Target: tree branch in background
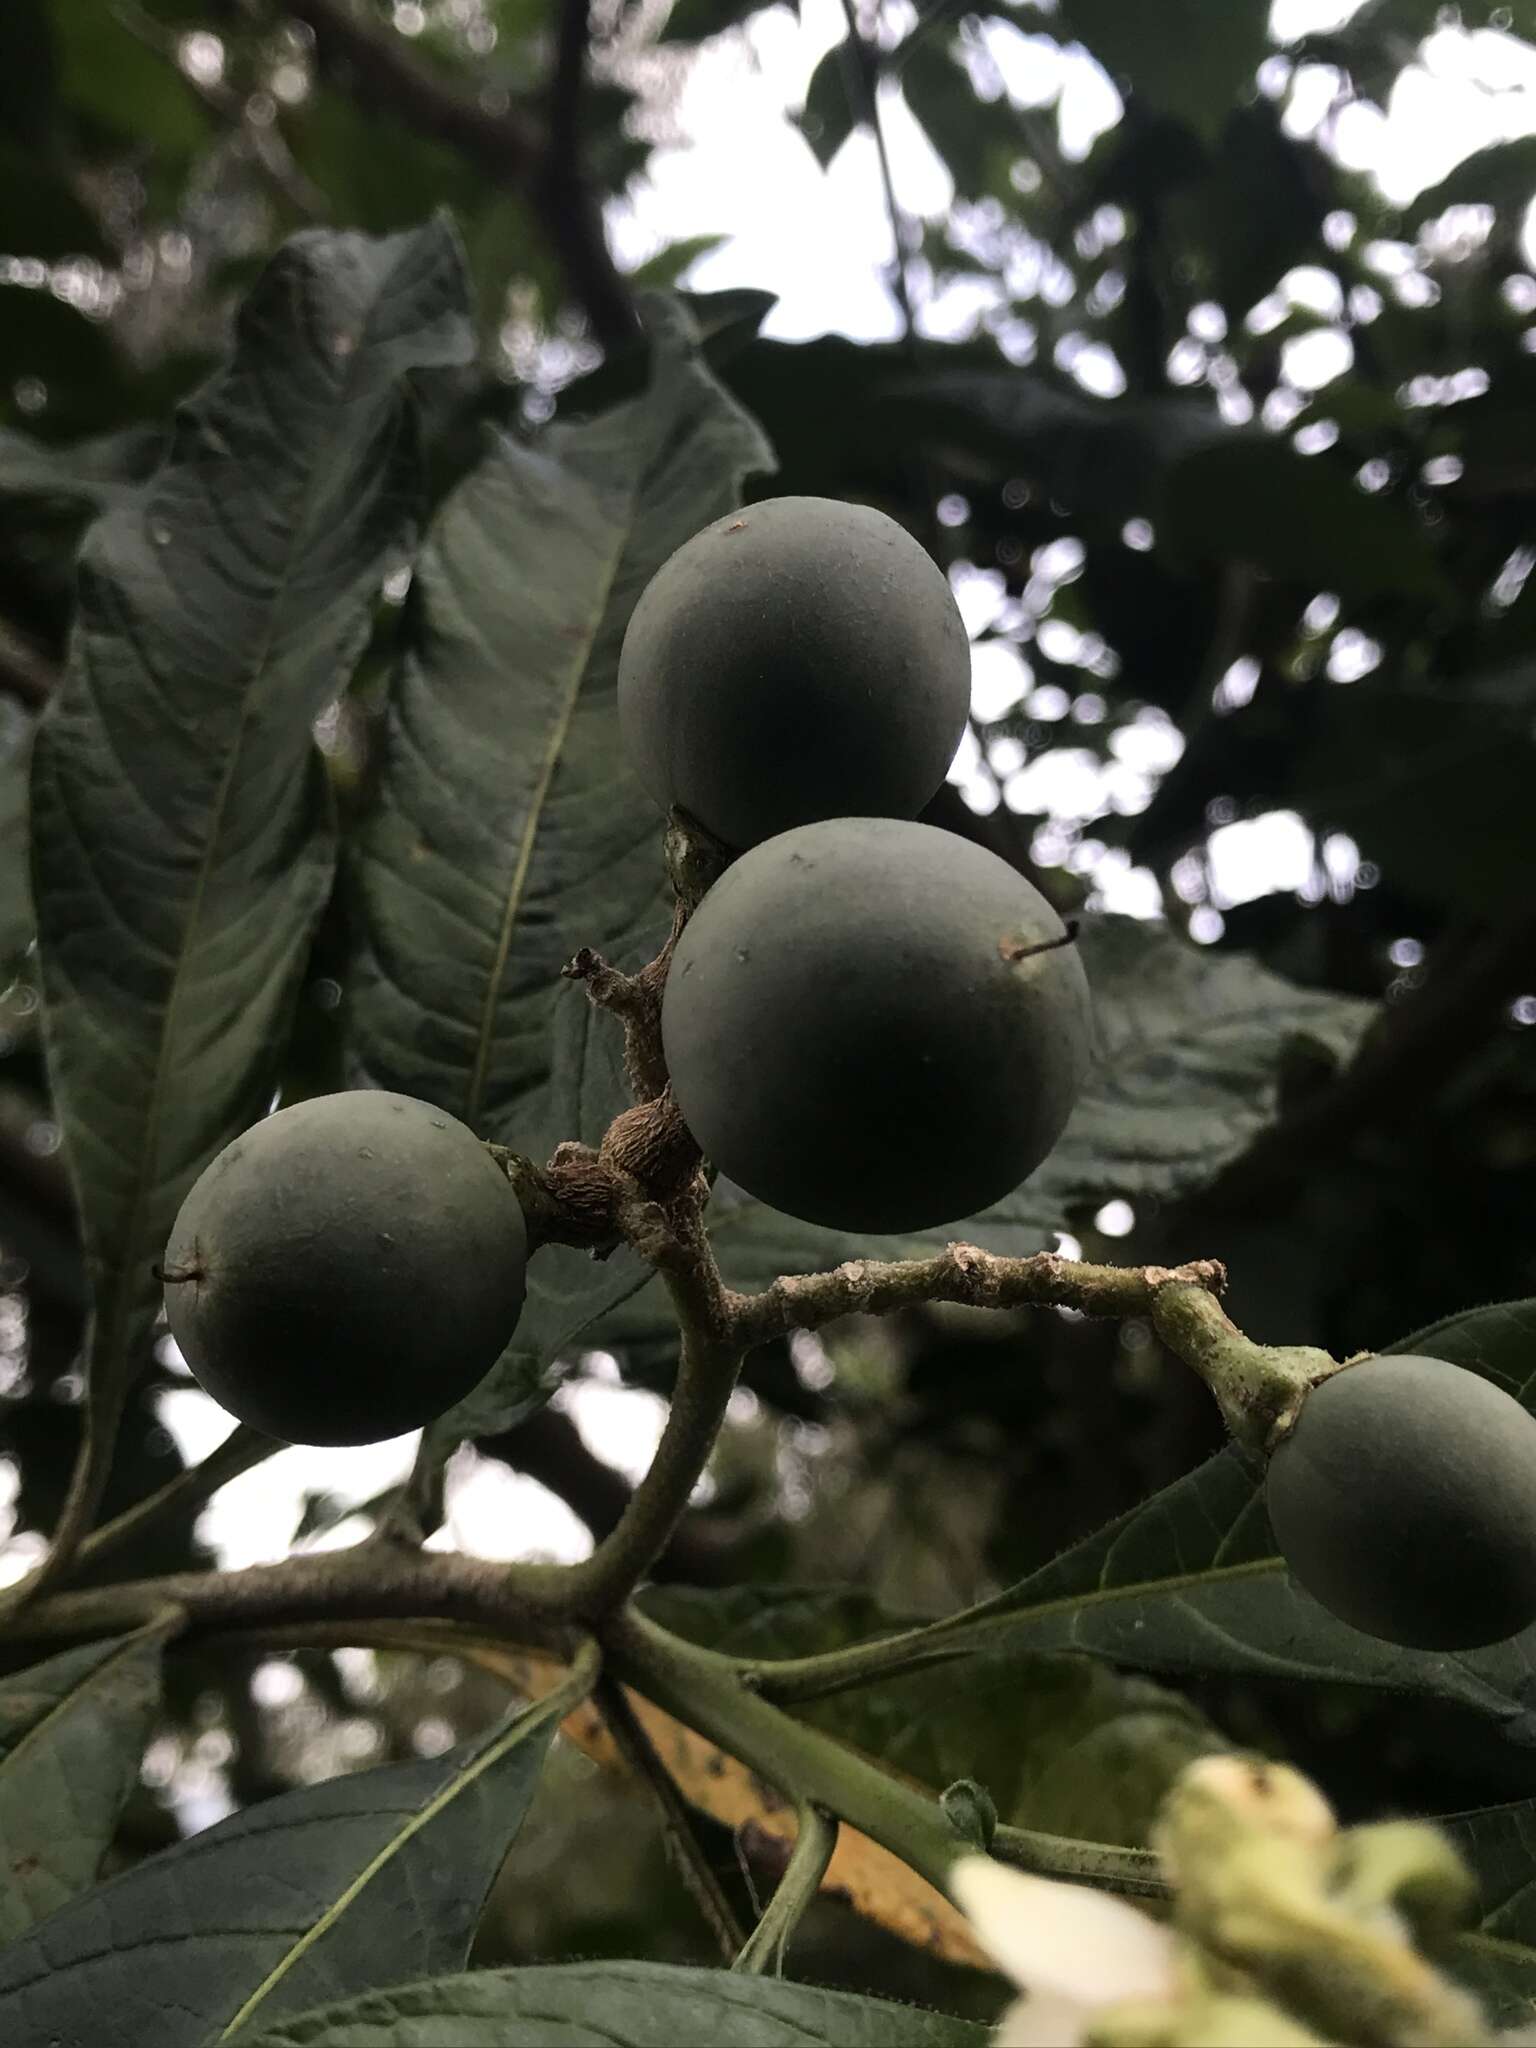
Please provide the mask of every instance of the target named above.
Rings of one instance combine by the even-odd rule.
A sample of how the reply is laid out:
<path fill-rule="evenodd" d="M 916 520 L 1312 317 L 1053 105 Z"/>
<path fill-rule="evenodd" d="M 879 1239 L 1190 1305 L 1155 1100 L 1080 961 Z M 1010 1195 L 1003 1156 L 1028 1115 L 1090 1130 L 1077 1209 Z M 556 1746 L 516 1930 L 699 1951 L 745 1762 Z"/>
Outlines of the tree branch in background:
<path fill-rule="evenodd" d="M 614 265 L 605 237 L 600 203 L 584 173 L 582 161 L 583 112 L 589 41 L 589 0 L 560 0 L 557 27 L 556 56 L 548 97 L 548 137 L 534 187 L 541 200 L 540 211 L 574 291 L 603 347 L 608 351 L 638 340 L 641 331 L 628 288 Z"/>
<path fill-rule="evenodd" d="M 1496 1013 L 1519 995 L 1536 989 L 1536 915 L 1472 933 L 1460 948 L 1447 947 L 1420 987 L 1401 1002 L 1385 1009 L 1337 1079 L 1263 1134 L 1178 1216 L 1180 1229 L 1194 1213 L 1231 1213 L 1259 1208 L 1286 1192 L 1360 1131 L 1387 1118 L 1399 1119 L 1407 1108 L 1439 1089 L 1467 1058 L 1488 1044 Z"/>
<path fill-rule="evenodd" d="M 570 1416 L 552 1407 L 543 1409 L 504 1434 L 477 1441 L 476 1448 L 539 1482 L 560 1498 L 586 1526 L 596 1542 L 602 1542 L 616 1528 L 631 1500 L 632 1488 L 622 1475 L 591 1452 Z M 738 1531 L 732 1526 L 719 1527 L 711 1517 L 695 1515 L 683 1520 L 650 1574 L 655 1581 L 706 1586 L 734 1583 L 737 1573 L 733 1558 Z"/>
<path fill-rule="evenodd" d="M 850 62 L 844 62 L 846 88 L 854 116 L 867 122 L 874 137 L 887 214 L 893 238 L 892 287 L 901 316 L 904 344 L 910 353 L 917 339 L 914 312 L 907 274 L 905 222 L 896 197 L 893 174 L 878 103 L 879 58 L 876 47 L 864 37 L 858 21 L 855 0 L 842 0 Z"/>
<path fill-rule="evenodd" d="M 636 339 L 640 331 L 626 288 L 606 247 L 599 203 L 581 174 L 579 124 L 586 55 L 587 11 L 585 0 L 565 0 L 561 11 L 547 135 L 515 108 L 493 111 L 420 60 L 392 30 L 368 26 L 344 0 L 282 0 L 286 11 L 311 29 L 318 62 L 329 81 L 365 107 L 384 106 L 413 129 L 457 149 L 498 185 L 529 189 L 576 298 L 605 349 Z"/>

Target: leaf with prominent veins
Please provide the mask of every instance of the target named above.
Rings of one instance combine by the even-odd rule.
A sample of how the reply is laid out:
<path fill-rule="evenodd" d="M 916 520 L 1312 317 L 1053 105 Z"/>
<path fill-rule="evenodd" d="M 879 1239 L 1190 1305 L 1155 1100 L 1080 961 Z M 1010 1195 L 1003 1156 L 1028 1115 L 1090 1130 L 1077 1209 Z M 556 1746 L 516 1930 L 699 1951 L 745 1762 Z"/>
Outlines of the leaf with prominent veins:
<path fill-rule="evenodd" d="M 349 1026 L 364 1069 L 377 1083 L 432 1100 L 485 1136 L 541 1162 L 560 1140 L 595 1142 L 629 1098 L 620 1067 L 621 1033 L 560 971 L 584 945 L 631 969 L 656 952 L 670 924 L 660 817 L 624 761 L 615 713 L 618 657 L 631 610 L 649 579 L 678 545 L 739 501 L 743 477 L 773 463 L 763 436 L 701 362 L 680 308 L 653 300 L 651 377 L 643 394 L 591 420 L 555 424 L 532 446 L 501 433 L 439 512 L 415 573 L 402 663 L 394 684 L 375 803 L 360 836 L 356 866 L 362 937 L 349 999 Z M 537 1392 L 540 1366 L 589 1316 L 640 1284 L 644 1270 L 626 1252 L 597 1267 L 579 1251 L 551 1246 L 538 1255 L 514 1351 L 443 1434 L 504 1427 Z"/>
<path fill-rule="evenodd" d="M 33 761 L 34 881 L 52 1082 L 67 1140 L 95 1294 L 91 1403 L 107 1425 L 157 1301 L 152 1269 L 184 1192 L 210 1157 L 268 1106 L 289 1012 L 334 868 L 333 819 L 311 723 L 346 682 L 368 634 L 384 573 L 412 538 L 421 499 L 412 375 L 465 360 L 470 348 L 467 280 L 452 228 L 437 224 L 387 240 L 317 232 L 296 236 L 271 263 L 239 318 L 233 361 L 182 413 L 166 460 L 148 485 L 115 501 L 88 535 L 81 561 L 79 609 L 64 686 L 38 734 Z"/>

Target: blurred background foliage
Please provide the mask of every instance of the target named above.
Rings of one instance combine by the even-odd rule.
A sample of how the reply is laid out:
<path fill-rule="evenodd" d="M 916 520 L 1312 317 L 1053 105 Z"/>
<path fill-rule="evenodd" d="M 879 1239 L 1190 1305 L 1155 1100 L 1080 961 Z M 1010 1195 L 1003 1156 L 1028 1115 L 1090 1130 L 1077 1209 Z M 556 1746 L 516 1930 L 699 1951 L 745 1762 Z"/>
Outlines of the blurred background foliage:
<path fill-rule="evenodd" d="M 687 291 L 715 370 L 765 426 L 782 466 L 757 489 L 869 499 L 909 525 L 951 570 L 977 646 L 974 730 L 930 816 L 1016 861 L 1065 907 L 1088 900 L 1169 919 L 1199 945 L 1249 951 L 1296 982 L 1382 1001 L 1366 1055 L 1342 1077 L 1298 1044 L 1280 1125 L 1208 1189 L 1162 1213 L 1115 1200 L 1059 1225 L 1089 1256 L 1226 1258 L 1235 1317 L 1254 1335 L 1352 1353 L 1473 1304 L 1536 1294 L 1536 758 L 1536 297 L 1531 222 L 1536 136 L 1491 142 L 1400 208 L 1332 147 L 1346 111 L 1386 105 L 1430 34 L 1536 35 L 1536 6 L 1372 0 L 1283 48 L 1258 0 L 1023 0 L 988 11 L 860 0 L 790 116 L 822 165 L 899 98 L 953 180 L 942 218 L 893 217 L 895 339 L 771 338 L 763 290 Z M 183 397 L 220 356 L 237 299 L 280 239 L 316 223 L 385 231 L 453 210 L 478 290 L 482 352 L 430 420 L 437 487 L 463 472 L 487 418 L 531 434 L 634 383 L 633 286 L 678 284 L 729 233 L 685 239 L 624 270 L 607 253 L 601 221 L 681 137 L 679 99 L 702 44 L 750 32 L 754 0 L 414 0 L 11 0 L 0 11 L 0 1405 L 15 1569 L 55 1518 L 74 1447 L 84 1278 L 37 1035 L 23 841 L 28 735 L 54 688 L 71 621 L 73 552 L 86 521 L 152 468 Z M 774 1347 L 752 1359 L 709 1483 L 660 1576 L 705 1585 L 757 1578 L 859 1586 L 897 1613 L 937 1612 L 1016 1578 L 1189 1468 L 1218 1441 L 1209 1400 L 1144 1327 L 933 1309 Z M 168 1714 L 115 1854 L 127 1861 L 215 1812 L 336 1769 L 441 1748 L 497 1711 L 501 1685 L 440 1656 L 202 1652 L 173 1659 Z M 712 1961 L 716 1953 L 637 1788 L 562 1746 L 481 1943 L 487 1962 L 616 1952 Z M 1222 1727 L 1315 1769 L 1348 1813 L 1449 1807 L 1536 1790 L 1482 1770 L 1441 1708 L 1244 1683 L 1195 1700 Z M 579 1357 L 556 1405 L 459 1459 L 500 1465 L 550 1489 L 596 1537 L 617 1519 L 631 1479 L 597 1448 L 583 1389 L 618 1403 L 644 1439 L 674 1361 L 656 1347 Z M 1052 101 L 1004 85 L 986 30 L 1088 52 L 1116 87 L 1121 112 L 1085 153 L 1065 148 Z M 964 2003 L 990 1996 L 826 1903 L 796 1960 L 803 1974 Z M 361 789 L 399 605 L 381 601 L 375 645 L 317 733 L 343 804 Z M 160 1403 L 188 1385 L 176 1358 L 156 1356 L 143 1378 L 105 1512 L 114 1513 L 180 1469 Z M 346 949 L 339 908 L 322 932 L 285 1093 L 338 1085 L 335 1021 Z M 300 1541 L 351 1540 L 378 1510 L 344 1493 L 304 1504 Z M 742 1909 L 764 1873 L 729 1827 L 706 1823 L 722 1883 Z M 206 1557 L 189 1517 L 116 1567 L 148 1573 Z M 1328 115 L 1308 128 L 1288 116 L 1323 80 Z"/>

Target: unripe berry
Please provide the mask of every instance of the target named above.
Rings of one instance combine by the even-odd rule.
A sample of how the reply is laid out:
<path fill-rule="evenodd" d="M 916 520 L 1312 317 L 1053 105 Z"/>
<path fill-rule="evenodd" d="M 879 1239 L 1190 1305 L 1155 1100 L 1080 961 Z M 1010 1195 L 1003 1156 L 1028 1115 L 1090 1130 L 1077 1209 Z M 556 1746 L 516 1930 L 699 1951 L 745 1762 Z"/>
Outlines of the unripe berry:
<path fill-rule="evenodd" d="M 812 497 L 767 499 L 713 522 L 675 552 L 646 586 L 629 621 L 619 665 L 618 702 L 625 745 L 635 773 L 663 811 L 680 806 L 730 847 L 745 848 L 793 826 L 842 815 L 916 816 L 939 787 L 960 742 L 970 704 L 970 657 L 965 628 L 943 573 L 904 528 L 871 507 Z"/>
<path fill-rule="evenodd" d="M 1536 1620 L 1536 1419 L 1505 1391 L 1473 1372 L 1431 1357 L 1385 1354 L 1345 1367 L 1310 1389 L 1296 1423 L 1269 1458 L 1265 1498 L 1277 1543 L 1295 1580 L 1339 1619 L 1383 1640 L 1425 1650 L 1467 1649 L 1506 1639 Z"/>
<path fill-rule="evenodd" d="M 467 1126 L 424 1101 L 382 1091 L 358 1090 L 314 1098 L 269 1115 L 228 1145 L 193 1184 L 172 1230 L 163 1267 L 169 1324 L 190 1369 L 207 1392 L 240 1419 L 277 1438 L 315 1445 L 347 1445 L 385 1439 L 423 1425 L 453 1405 L 483 1378 L 512 1337 L 524 1299 L 527 1237 L 523 1214 L 508 1180 Z"/>

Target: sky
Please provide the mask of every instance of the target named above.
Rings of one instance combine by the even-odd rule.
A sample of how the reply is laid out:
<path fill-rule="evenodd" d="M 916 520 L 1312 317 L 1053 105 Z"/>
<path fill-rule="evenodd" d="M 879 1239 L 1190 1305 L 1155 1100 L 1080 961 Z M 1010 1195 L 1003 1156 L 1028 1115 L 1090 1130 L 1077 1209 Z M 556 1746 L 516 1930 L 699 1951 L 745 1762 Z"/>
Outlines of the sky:
<path fill-rule="evenodd" d="M 804 0 L 800 15 L 776 5 L 698 52 L 677 109 L 687 146 L 662 149 L 609 218 L 617 256 L 629 268 L 682 237 L 724 231 L 731 239 L 695 265 L 686 281 L 699 290 L 751 284 L 780 295 L 763 331 L 786 340 L 835 331 L 868 340 L 897 334 L 898 312 L 882 273 L 893 248 L 871 140 L 855 135 L 824 174 L 791 121 L 817 59 L 844 35 L 841 0 Z M 1335 122 L 1328 143 L 1353 168 L 1373 170 L 1390 199 L 1403 204 L 1479 146 L 1536 130 L 1536 51 L 1495 31 L 1434 34 L 1397 84 L 1385 115 L 1354 107 Z M 985 769 L 969 742 L 951 774 L 979 809 L 1001 799 L 1031 811 L 1048 804 L 1064 832 L 1109 804 L 1138 809 L 1179 752 L 1179 736 L 1163 715 L 1150 713 L 1116 736 L 1107 768 L 1086 749 L 1059 748 L 1034 764 L 1010 741 Z M 200 1525 L 221 1564 L 239 1566 L 283 1557 L 306 1492 L 329 1492 L 359 1503 L 407 1474 L 416 1440 L 414 1435 L 351 1451 L 290 1449 L 221 1490 Z M 463 1451 L 450 1472 L 447 1525 L 434 1541 L 487 1557 L 579 1558 L 591 1547 L 584 1526 L 545 1488 Z M 1212 837 L 1213 889 L 1194 914 L 1193 936 L 1208 940 L 1220 934 L 1220 909 L 1271 888 L 1352 887 L 1355 851 L 1343 840 L 1317 848 L 1299 818 L 1282 813 L 1222 826 Z M 1114 86 L 1094 62 L 1007 22 L 986 28 L 989 55 L 1019 104 L 1056 98 L 1063 149 L 1080 157 L 1121 111 Z M 614 1361 L 597 1357 L 588 1378 L 558 1395 L 597 1455 L 637 1479 L 654 1449 L 666 1410 L 657 1396 L 620 1386 Z M 976 649 L 976 713 L 985 720 L 1027 694 L 1031 716 L 1092 722 L 1093 694 L 1034 688 L 1023 652 L 994 640 Z M 953 196 L 947 172 L 895 99 L 885 107 L 898 201 L 908 216 L 941 217 Z M 1156 885 L 1091 839 L 1073 849 L 1106 906 L 1146 917 L 1157 911 Z M 190 1383 L 162 1398 L 161 1418 L 186 1458 L 198 1460 L 228 1432 L 229 1418 Z M 1006 603 L 998 576 L 960 564 L 952 582 L 972 636 L 998 625 Z M 1341 24 L 1359 0 L 1275 0 L 1271 26 L 1278 41 Z M 1296 134 L 1317 132 L 1332 101 L 1337 75 L 1310 65 L 1293 81 L 1286 122 Z M 923 326 L 936 337 L 966 331 L 977 303 L 959 297 L 924 309 Z M 1043 589 L 1076 573 L 1075 542 L 1058 541 L 1032 565 Z M 200 1826 L 220 1811 L 217 1785 L 183 1790 L 184 1819 Z M 0 1584 L 19 1576 L 36 1557 L 36 1545 L 16 1540 L 0 1552 Z M 1229 709 L 1253 690 L 1253 678 L 1239 661 L 1220 686 Z M 356 1516 L 305 1547 L 351 1542 L 365 1532 Z M 907 0 L 888 0 L 885 17 L 894 32 L 915 18 Z M 1369 648 L 1340 655 L 1345 684 L 1369 665 Z M 1124 1204 L 1109 1204 L 1101 1224 L 1119 1234 L 1130 1225 Z M 1050 650 L 1091 670 L 1095 649 Z M 15 1478 L 0 1460 L 0 1519 Z M 1271 91 L 1288 84 L 1273 59 L 1264 79 Z M 1317 623 L 1331 625 L 1324 593 Z"/>

